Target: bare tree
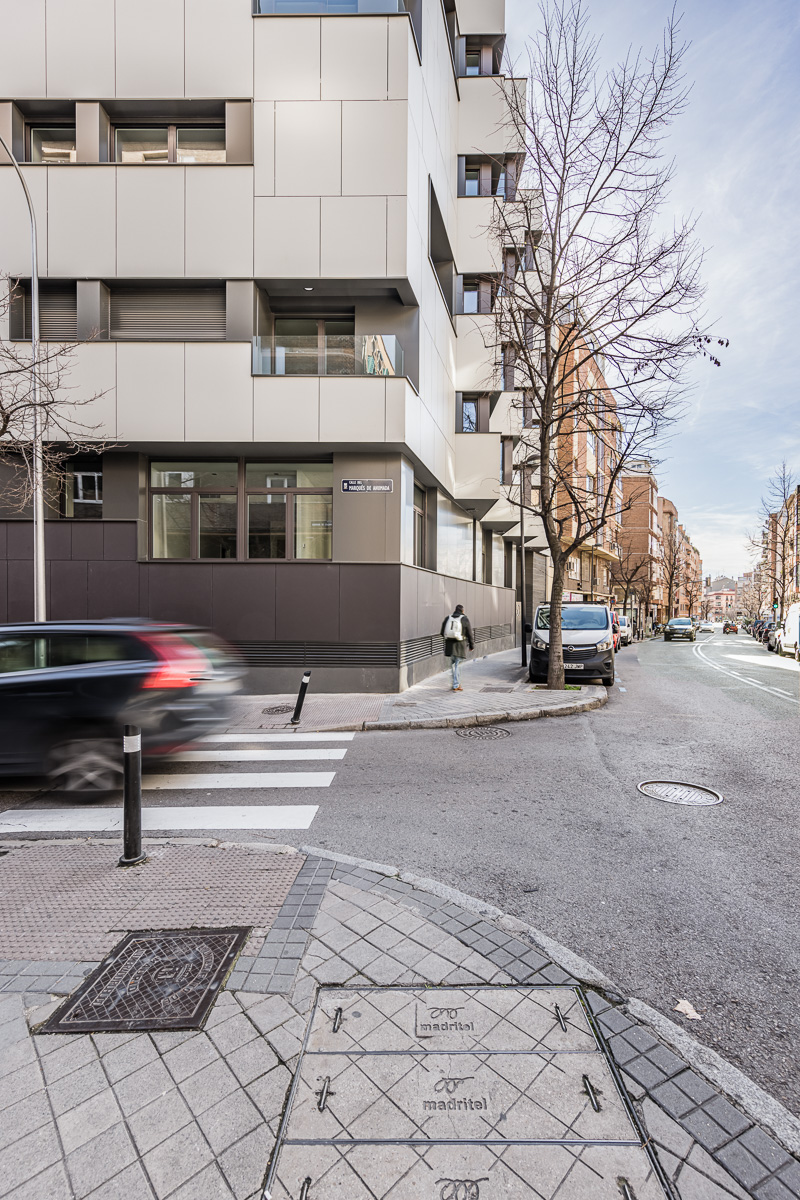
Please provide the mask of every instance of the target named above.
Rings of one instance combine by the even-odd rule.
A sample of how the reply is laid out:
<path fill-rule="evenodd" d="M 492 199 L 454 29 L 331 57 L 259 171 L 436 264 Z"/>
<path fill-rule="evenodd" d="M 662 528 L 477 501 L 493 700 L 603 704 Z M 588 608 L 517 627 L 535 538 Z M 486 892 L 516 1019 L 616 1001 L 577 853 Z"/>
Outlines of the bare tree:
<path fill-rule="evenodd" d="M 620 558 L 611 564 L 612 581 L 617 592 L 622 594 L 622 612 L 626 613 L 629 599 L 634 596 L 638 602 L 641 598 L 641 586 L 650 570 L 650 560 L 648 555 L 632 548 L 632 536 L 623 529 L 619 533 Z"/>
<path fill-rule="evenodd" d="M 683 582 L 683 587 L 687 602 L 689 616 L 693 616 L 695 607 L 698 603 L 702 594 L 702 577 L 691 577 L 687 576 Z"/>
<path fill-rule="evenodd" d="M 675 23 L 667 25 L 661 46 L 650 56 L 631 56 L 605 75 L 599 68 L 597 42 L 588 32 L 584 0 L 543 0 L 542 31 L 529 47 L 530 88 L 527 95 L 510 83 L 506 90 L 509 138 L 521 151 L 503 202 L 495 205 L 492 230 L 504 268 L 493 310 L 492 338 L 506 391 L 514 391 L 521 426 L 515 459 L 525 507 L 543 526 L 552 561 L 548 687 L 564 688 L 561 609 L 567 560 L 579 547 L 592 542 L 619 506 L 620 474 L 632 457 L 650 453 L 653 443 L 679 415 L 688 363 L 700 353 L 718 365 L 709 334 L 698 331 L 702 255 L 690 220 L 673 224 L 661 220 L 673 171 L 662 146 L 671 122 L 684 109 L 687 96 Z M 598 456 L 595 474 L 581 472 L 570 449 L 575 428 L 591 429 L 597 440 Z"/>
<path fill-rule="evenodd" d="M 795 556 L 796 516 L 794 509 L 796 502 L 797 480 L 784 459 L 776 469 L 776 473 L 767 481 L 766 490 L 762 497 L 759 512 L 762 523 L 762 532 L 749 538 L 750 549 L 758 556 L 756 566 L 765 598 L 773 605 L 777 601 L 777 619 L 781 621 L 794 590 L 794 582 L 792 578 L 792 564 Z"/>
<path fill-rule="evenodd" d="M 37 360 L 32 364 L 30 346 L 28 342 L 0 338 L 0 467 L 3 473 L 3 505 L 6 511 L 21 512 L 30 506 L 33 486 L 32 450 L 37 409 L 45 439 L 43 451 L 43 469 L 51 494 L 62 476 L 64 462 L 80 453 L 99 453 L 105 443 L 96 433 L 96 428 L 80 420 L 81 410 L 103 394 L 74 397 L 68 379 L 78 343 L 40 342 Z M 4 321 L 18 295 L 18 285 L 4 277 L 0 277 L 0 326 Z M 38 399 L 34 398 L 33 372 L 38 380 Z"/>
<path fill-rule="evenodd" d="M 667 620 L 674 616 L 675 601 L 679 591 L 685 584 L 684 564 L 681 543 L 681 536 L 677 526 L 673 525 L 670 529 L 663 531 L 661 542 L 661 575 L 667 594 Z"/>

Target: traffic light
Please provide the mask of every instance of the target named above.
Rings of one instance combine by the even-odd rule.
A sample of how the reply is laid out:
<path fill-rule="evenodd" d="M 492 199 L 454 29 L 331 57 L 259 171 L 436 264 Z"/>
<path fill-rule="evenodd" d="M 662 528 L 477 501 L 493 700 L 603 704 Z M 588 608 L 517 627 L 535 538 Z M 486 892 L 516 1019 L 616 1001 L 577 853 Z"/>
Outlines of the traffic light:
<path fill-rule="evenodd" d="M 775 598 L 772 605 L 773 609 L 777 611 L 779 607 L 779 602 L 777 598 Z"/>

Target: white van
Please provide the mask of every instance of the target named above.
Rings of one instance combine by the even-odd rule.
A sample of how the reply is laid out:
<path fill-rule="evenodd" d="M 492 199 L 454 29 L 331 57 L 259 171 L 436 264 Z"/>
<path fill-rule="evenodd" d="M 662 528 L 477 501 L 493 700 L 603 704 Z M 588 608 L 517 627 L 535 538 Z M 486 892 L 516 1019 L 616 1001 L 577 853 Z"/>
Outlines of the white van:
<path fill-rule="evenodd" d="M 607 605 L 597 602 L 566 602 L 562 602 L 562 648 L 564 668 L 567 675 L 580 673 L 584 678 L 600 676 L 609 688 L 613 685 L 615 677 L 612 616 Z M 530 646 L 529 677 L 534 682 L 547 676 L 549 657 L 550 604 L 540 604 L 536 610 Z"/>
<path fill-rule="evenodd" d="M 633 636 L 632 625 L 630 619 L 624 615 L 620 615 L 618 618 L 620 629 L 620 644 L 625 646 L 632 644 Z"/>
<path fill-rule="evenodd" d="M 776 649 L 779 655 L 794 655 L 795 661 L 800 662 L 800 602 L 790 605 L 784 618 L 783 625 L 776 638 Z"/>

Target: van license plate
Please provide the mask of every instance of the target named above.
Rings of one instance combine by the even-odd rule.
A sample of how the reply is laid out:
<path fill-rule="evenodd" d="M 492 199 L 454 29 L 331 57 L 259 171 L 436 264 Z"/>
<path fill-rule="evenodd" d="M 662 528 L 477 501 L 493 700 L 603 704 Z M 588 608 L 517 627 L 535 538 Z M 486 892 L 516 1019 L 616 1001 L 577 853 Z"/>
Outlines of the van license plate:
<path fill-rule="evenodd" d="M 581 663 L 577 663 L 565 662 L 565 670 L 582 670 L 585 668 L 585 664 Z"/>

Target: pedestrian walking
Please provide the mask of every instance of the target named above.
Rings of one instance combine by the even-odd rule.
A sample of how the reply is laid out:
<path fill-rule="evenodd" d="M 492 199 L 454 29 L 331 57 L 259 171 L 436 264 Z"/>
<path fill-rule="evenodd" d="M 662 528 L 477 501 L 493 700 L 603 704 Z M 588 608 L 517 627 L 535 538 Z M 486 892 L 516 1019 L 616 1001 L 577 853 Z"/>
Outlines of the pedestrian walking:
<path fill-rule="evenodd" d="M 444 619 L 441 630 L 441 635 L 445 640 L 445 656 L 450 659 L 452 671 L 452 691 L 463 691 L 460 681 L 460 669 L 462 661 L 466 658 L 466 649 L 468 645 L 470 651 L 474 650 L 474 638 L 471 624 L 464 612 L 463 604 L 455 607 L 453 614 Z"/>

